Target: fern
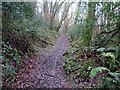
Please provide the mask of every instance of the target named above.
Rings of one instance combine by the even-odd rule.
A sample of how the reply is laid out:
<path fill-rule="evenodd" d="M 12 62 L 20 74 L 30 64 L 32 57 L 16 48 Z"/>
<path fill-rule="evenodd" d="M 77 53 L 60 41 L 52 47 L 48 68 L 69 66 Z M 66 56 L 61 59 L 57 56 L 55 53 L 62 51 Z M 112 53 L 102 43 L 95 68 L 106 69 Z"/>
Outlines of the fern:
<path fill-rule="evenodd" d="M 110 72 L 108 73 L 114 77 L 108 76 L 107 76 L 103 78 L 104 82 L 105 83 L 101 83 L 103 84 L 99 87 L 104 88 L 104 87 L 109 88 L 115 88 L 120 85 L 120 73 L 114 73 Z"/>
<path fill-rule="evenodd" d="M 120 73 L 117 73 L 109 72 L 110 75 L 114 77 L 115 77 L 115 78 L 120 84 Z"/>
<path fill-rule="evenodd" d="M 95 78 L 96 73 L 101 72 L 103 71 L 101 70 L 107 70 L 108 71 L 106 75 L 106 76 L 99 78 L 102 79 L 104 83 L 103 83 L 100 85 L 97 86 L 101 88 L 107 87 L 105 88 L 114 88 L 120 85 L 120 75 L 119 71 L 117 72 L 110 72 L 110 70 L 105 67 L 99 67 L 92 69 L 92 70 L 89 77 L 93 78 L 94 76 Z"/>
<path fill-rule="evenodd" d="M 102 53 L 102 55 L 106 57 L 111 57 L 114 61 L 115 59 L 116 58 L 114 54 L 110 53 Z"/>
<path fill-rule="evenodd" d="M 105 51 L 105 48 L 99 48 L 98 47 L 97 52 L 101 52 Z"/>
<path fill-rule="evenodd" d="M 106 57 L 106 62 L 109 66 L 110 71 L 111 70 L 115 70 L 113 69 L 118 66 L 116 66 L 117 59 L 116 61 L 116 56 L 114 54 L 110 53 L 102 53 L 103 58 L 105 59 Z"/>
<path fill-rule="evenodd" d="M 89 76 L 89 77 L 93 78 L 96 74 L 98 72 L 102 72 L 102 70 L 105 70 L 110 71 L 110 70 L 104 67 L 99 67 L 92 69 L 92 70 Z"/>
<path fill-rule="evenodd" d="M 104 83 L 99 87 L 104 88 L 115 88 L 116 87 L 115 84 L 112 83 L 116 82 L 117 84 L 116 80 L 112 79 L 114 78 L 109 77 L 105 77 L 104 79 Z"/>

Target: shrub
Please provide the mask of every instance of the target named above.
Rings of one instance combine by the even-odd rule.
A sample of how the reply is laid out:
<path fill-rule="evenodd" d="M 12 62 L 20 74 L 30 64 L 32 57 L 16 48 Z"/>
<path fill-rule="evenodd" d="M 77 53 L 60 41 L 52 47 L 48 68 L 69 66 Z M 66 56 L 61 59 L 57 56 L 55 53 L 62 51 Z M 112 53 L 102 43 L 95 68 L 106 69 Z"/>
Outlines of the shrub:
<path fill-rule="evenodd" d="M 120 84 L 120 80 L 119 82 L 120 78 L 120 71 L 112 72 L 107 68 L 105 67 L 95 67 L 97 68 L 93 68 L 91 71 L 90 76 L 92 79 L 92 83 L 94 80 L 94 83 L 97 83 L 97 87 L 102 88 L 117 88 Z M 99 73 L 100 72 L 102 73 Z"/>
<path fill-rule="evenodd" d="M 9 45 L 6 45 L 3 41 L 2 46 L 2 65 L 3 75 L 2 73 L 3 79 L 4 84 L 5 82 L 10 83 L 14 82 L 16 80 L 15 76 L 16 74 L 16 70 L 17 72 L 18 68 L 22 61 L 21 62 L 21 57 L 20 53 L 17 49 L 13 48 Z"/>

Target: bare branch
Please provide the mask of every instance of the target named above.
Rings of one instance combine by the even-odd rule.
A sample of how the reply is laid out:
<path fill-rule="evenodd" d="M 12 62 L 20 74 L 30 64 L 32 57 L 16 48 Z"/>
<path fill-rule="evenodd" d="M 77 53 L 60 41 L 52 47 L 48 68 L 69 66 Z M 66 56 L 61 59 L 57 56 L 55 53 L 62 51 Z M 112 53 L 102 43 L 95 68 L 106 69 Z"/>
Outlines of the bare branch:
<path fill-rule="evenodd" d="M 57 30 L 59 30 L 60 26 L 61 28 L 62 23 L 66 18 L 68 16 L 68 12 L 70 7 L 74 2 L 71 2 L 68 6 L 66 10 L 65 8 L 64 14 L 63 12 L 62 18 L 60 22 L 57 27 Z"/>
<path fill-rule="evenodd" d="M 107 32 L 105 31 L 104 31 L 99 34 L 105 34 L 114 32 L 118 29 L 113 29 L 115 30 L 111 30 Z"/>
<path fill-rule="evenodd" d="M 55 14 L 56 14 L 58 10 L 62 5 L 65 1 L 62 1 L 59 5 L 54 12 L 54 16 L 55 18 Z"/>

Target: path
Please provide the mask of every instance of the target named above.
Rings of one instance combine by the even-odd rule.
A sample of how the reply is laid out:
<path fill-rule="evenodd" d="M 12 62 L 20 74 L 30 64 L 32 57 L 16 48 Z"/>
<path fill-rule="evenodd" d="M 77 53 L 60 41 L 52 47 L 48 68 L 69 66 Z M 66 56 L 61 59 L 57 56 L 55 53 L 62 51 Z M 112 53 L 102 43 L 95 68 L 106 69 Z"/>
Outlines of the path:
<path fill-rule="evenodd" d="M 53 48 L 52 50 L 47 53 L 45 53 L 42 55 L 36 58 L 36 60 L 34 66 L 32 66 L 32 64 L 30 66 L 35 68 L 28 68 L 26 71 L 28 73 L 23 74 L 25 71 L 25 70 L 20 72 L 23 72 L 17 76 L 22 79 L 25 78 L 24 81 L 17 83 L 20 85 L 17 87 L 22 88 L 30 87 L 35 88 L 35 87 L 40 88 L 45 88 L 43 87 L 48 88 L 70 88 L 71 86 L 68 82 L 66 77 L 62 66 L 64 62 L 64 59 L 62 55 L 66 52 L 69 46 L 69 41 L 66 35 L 65 34 L 61 34 L 60 38 L 57 40 L 56 44 Z M 30 62 L 30 60 L 29 63 L 31 63 L 33 62 Z M 28 72 L 27 71 L 28 69 Z"/>

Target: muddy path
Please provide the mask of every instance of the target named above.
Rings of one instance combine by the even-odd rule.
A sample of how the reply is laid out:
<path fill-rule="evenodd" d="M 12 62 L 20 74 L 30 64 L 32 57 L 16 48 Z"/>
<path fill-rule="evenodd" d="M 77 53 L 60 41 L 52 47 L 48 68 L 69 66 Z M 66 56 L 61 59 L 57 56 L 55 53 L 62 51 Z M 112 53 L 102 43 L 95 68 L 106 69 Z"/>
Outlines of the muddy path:
<path fill-rule="evenodd" d="M 70 88 L 72 87 L 68 81 L 66 76 L 65 74 L 62 66 L 64 62 L 64 59 L 63 54 L 67 51 L 69 46 L 69 42 L 68 38 L 65 34 L 61 34 L 55 45 L 50 51 L 46 53 L 44 51 L 44 54 L 40 56 L 36 57 L 36 59 L 32 59 L 27 61 L 25 65 L 30 66 L 25 69 L 20 70 L 18 76 L 17 74 L 17 79 L 18 77 L 19 81 L 17 81 L 17 83 L 13 85 L 13 87 L 20 88 L 29 88 L 27 87 L 36 88 Z"/>

